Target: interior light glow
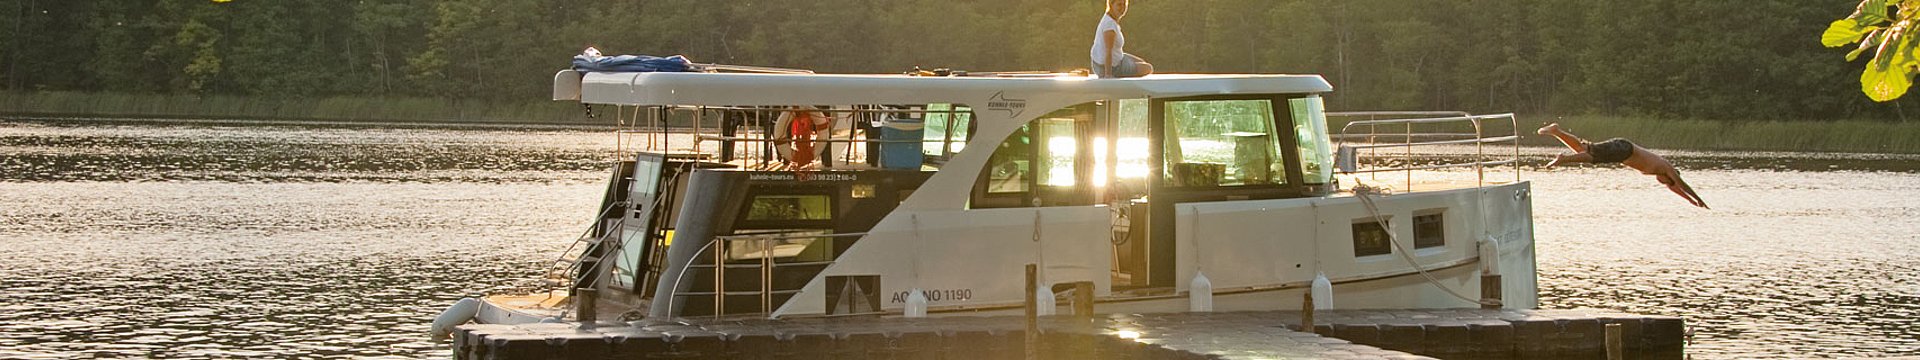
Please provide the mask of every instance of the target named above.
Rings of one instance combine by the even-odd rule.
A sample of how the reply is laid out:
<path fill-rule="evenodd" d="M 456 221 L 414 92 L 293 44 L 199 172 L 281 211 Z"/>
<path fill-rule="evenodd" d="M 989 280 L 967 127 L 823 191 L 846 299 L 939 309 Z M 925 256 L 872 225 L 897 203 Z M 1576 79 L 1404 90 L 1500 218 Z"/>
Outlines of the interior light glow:
<path fill-rule="evenodd" d="M 1068 136 L 1050 137 L 1047 143 L 1049 162 L 1047 185 L 1056 186 L 1073 186 L 1076 181 L 1072 161 L 1077 150 L 1077 143 L 1073 137 Z"/>
<path fill-rule="evenodd" d="M 1108 143 L 1105 137 L 1093 137 L 1093 151 L 1094 157 L 1092 185 L 1097 188 L 1104 187 L 1108 182 L 1107 173 Z"/>

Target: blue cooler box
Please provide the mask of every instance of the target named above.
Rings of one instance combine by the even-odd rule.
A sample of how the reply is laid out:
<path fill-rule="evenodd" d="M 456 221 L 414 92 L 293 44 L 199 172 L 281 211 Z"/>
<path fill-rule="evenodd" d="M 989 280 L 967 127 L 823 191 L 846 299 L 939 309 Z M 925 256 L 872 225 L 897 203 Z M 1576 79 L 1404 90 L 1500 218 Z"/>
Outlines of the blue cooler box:
<path fill-rule="evenodd" d="M 882 167 L 888 169 L 919 170 L 922 165 L 922 159 L 924 128 L 925 124 L 923 119 L 914 118 L 888 117 L 881 130 L 882 143 L 880 161 Z"/>

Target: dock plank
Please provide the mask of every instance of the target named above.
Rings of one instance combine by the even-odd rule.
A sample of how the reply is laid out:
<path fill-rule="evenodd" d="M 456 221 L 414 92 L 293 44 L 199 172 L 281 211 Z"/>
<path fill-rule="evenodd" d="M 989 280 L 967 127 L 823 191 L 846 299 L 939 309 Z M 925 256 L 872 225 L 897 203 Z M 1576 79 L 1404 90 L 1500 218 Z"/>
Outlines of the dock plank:
<path fill-rule="evenodd" d="M 1299 311 L 1125 314 L 1104 314 L 1089 318 L 1053 316 L 1041 318 L 1040 352 L 1045 358 L 1224 359 L 1316 358 L 1325 359 L 1532 358 L 1604 358 L 1604 324 L 1621 324 L 1626 359 L 1678 359 L 1683 357 L 1685 324 L 1682 318 L 1589 310 L 1436 309 L 1407 310 L 1318 310 L 1315 329 L 1302 329 Z M 552 359 L 649 358 L 748 359 L 795 357 L 853 359 L 1022 358 L 1026 352 L 1024 320 L 1017 316 L 968 317 L 914 318 L 879 317 L 758 320 L 687 319 L 672 321 L 603 322 L 592 328 L 568 323 L 519 325 L 464 325 L 457 329 L 452 354 L 459 359 Z"/>

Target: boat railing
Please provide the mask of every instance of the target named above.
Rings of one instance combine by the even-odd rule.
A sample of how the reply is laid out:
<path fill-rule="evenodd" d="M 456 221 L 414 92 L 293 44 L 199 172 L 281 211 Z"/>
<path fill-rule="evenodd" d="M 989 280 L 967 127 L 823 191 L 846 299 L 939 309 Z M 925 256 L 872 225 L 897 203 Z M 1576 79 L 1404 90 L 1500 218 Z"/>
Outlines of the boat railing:
<path fill-rule="evenodd" d="M 685 264 L 674 284 L 675 292 L 668 308 L 681 297 L 709 296 L 713 297 L 713 315 L 717 317 L 726 315 L 726 297 L 758 295 L 761 314 L 771 314 L 775 309 L 774 296 L 796 294 L 801 289 L 774 289 L 775 273 L 782 268 L 805 267 L 822 267 L 833 264 L 833 260 L 815 261 L 781 262 L 775 260 L 775 242 L 784 240 L 859 237 L 868 233 L 804 234 L 793 232 L 767 233 L 717 236 L 697 251 L 695 257 L 710 253 L 712 257 L 712 264 Z M 713 290 L 704 292 L 685 292 L 677 290 L 689 271 L 698 268 L 713 269 Z M 758 269 L 757 275 L 759 288 L 747 291 L 728 291 L 726 269 Z M 745 264 L 729 263 L 734 244 L 753 243 L 759 245 L 757 261 Z"/>
<path fill-rule="evenodd" d="M 1406 186 L 1411 190 L 1414 171 L 1472 167 L 1476 174 L 1476 185 L 1485 185 L 1487 167 L 1517 164 L 1519 156 L 1519 127 L 1514 114 L 1476 115 L 1454 111 L 1381 111 L 1377 112 L 1327 112 L 1327 118 L 1354 118 L 1344 124 L 1337 136 L 1336 167 L 1343 174 L 1378 174 L 1384 172 L 1405 172 Z M 1472 145 L 1468 161 L 1453 162 L 1439 161 L 1423 164 L 1415 163 L 1416 149 L 1431 149 L 1446 146 L 1459 146 Z M 1402 161 L 1395 165 L 1373 166 L 1361 161 L 1362 150 L 1367 158 L 1385 158 L 1400 157 Z M 1489 152 L 1488 144 L 1511 145 L 1511 153 L 1494 154 Z M 1508 131 L 1503 134 L 1488 128 L 1496 124 L 1507 125 Z M 1515 182 L 1520 178 L 1517 165 L 1514 170 Z"/>
<path fill-rule="evenodd" d="M 611 204 L 599 214 L 594 217 L 595 221 L 576 237 L 572 242 L 551 265 L 548 271 L 546 285 L 542 292 L 548 294 L 563 285 L 577 281 L 584 263 L 598 260 L 602 258 L 588 254 L 594 244 L 604 242 L 606 237 L 616 235 L 618 228 L 625 222 L 623 217 L 610 223 L 606 222 L 607 216 L 615 210 L 625 208 L 627 204 L 623 202 L 616 202 Z M 580 248 L 585 244 L 587 248 Z M 596 232 L 600 233 L 597 237 Z"/>
<path fill-rule="evenodd" d="M 617 105 L 612 112 L 615 116 L 615 158 L 628 158 L 635 151 L 689 151 L 697 153 L 710 153 L 716 151 L 709 142 L 743 145 L 734 149 L 734 155 L 744 167 L 757 163 L 763 166 L 779 163 L 771 147 L 791 141 L 776 137 L 770 124 L 776 123 L 781 113 L 799 111 L 823 114 L 835 118 L 835 122 L 859 122 L 878 123 L 883 116 L 930 115 L 939 114 L 951 117 L 971 114 L 972 110 L 958 109 L 901 108 L 874 105 L 828 108 L 785 106 L 633 106 Z M 928 139 L 878 139 L 878 126 L 863 131 L 826 131 L 811 140 L 816 143 L 854 144 L 931 143 L 949 149 L 967 139 L 955 137 L 950 128 L 940 137 Z M 874 155 L 853 147 L 845 147 L 846 154 L 826 154 L 849 162 L 862 161 Z M 686 127 L 670 126 L 669 123 L 691 125 Z M 762 124 L 768 126 L 744 126 L 747 124 Z M 735 158 L 722 159 L 729 162 Z M 950 124 L 955 120 L 945 120 Z"/>

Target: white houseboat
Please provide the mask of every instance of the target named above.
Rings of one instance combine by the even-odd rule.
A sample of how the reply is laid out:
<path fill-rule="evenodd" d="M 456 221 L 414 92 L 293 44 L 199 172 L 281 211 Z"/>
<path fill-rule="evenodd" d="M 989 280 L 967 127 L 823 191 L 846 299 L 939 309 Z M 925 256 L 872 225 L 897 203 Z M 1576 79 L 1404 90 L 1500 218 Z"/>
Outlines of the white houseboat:
<path fill-rule="evenodd" d="M 1535 307 L 1537 303 L 1529 183 L 1518 179 L 1513 115 L 1330 114 L 1323 110 L 1330 84 L 1317 75 L 1157 75 L 1119 80 L 1043 73 L 859 75 L 796 73 L 583 73 L 565 69 L 554 76 L 554 100 L 576 101 L 617 118 L 621 148 L 597 220 L 556 265 L 554 289 L 527 295 L 498 295 L 456 306 L 481 323 L 516 323 L 573 319 L 583 310 L 600 320 L 719 316 L 794 317 L 1006 314 L 1022 311 L 1026 264 L 1037 264 L 1042 296 L 1054 294 L 1064 306 L 1070 290 L 1090 284 L 1096 313 L 1204 311 L 1195 296 L 1207 298 L 1212 311 L 1297 309 L 1320 275 L 1331 285 L 1333 308 Z M 1328 132 L 1328 116 L 1363 115 L 1336 135 Z M 1440 149 L 1449 156 L 1424 157 L 1413 149 Z"/>

